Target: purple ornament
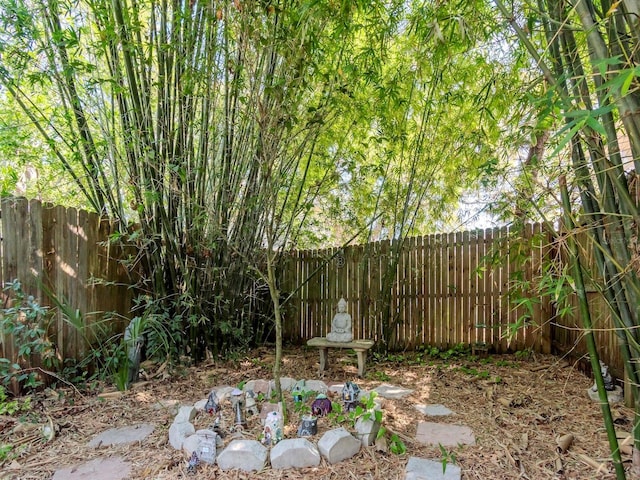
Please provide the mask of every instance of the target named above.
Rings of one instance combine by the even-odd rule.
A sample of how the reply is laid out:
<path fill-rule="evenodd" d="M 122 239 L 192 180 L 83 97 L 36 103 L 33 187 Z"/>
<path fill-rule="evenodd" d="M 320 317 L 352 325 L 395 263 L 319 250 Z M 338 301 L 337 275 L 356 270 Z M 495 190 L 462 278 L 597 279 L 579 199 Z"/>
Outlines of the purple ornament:
<path fill-rule="evenodd" d="M 332 411 L 332 405 L 330 400 L 323 394 L 319 394 L 314 401 L 311 406 L 312 414 L 316 416 L 325 416 Z"/>

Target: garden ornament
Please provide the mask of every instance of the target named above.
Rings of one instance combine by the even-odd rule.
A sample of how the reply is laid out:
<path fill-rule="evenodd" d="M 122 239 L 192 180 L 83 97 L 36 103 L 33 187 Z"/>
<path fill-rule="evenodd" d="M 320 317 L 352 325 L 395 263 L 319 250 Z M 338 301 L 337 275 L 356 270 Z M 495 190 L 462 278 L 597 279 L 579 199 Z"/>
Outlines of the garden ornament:
<path fill-rule="evenodd" d="M 215 390 L 212 390 L 209 395 L 203 411 L 212 415 L 217 414 L 221 409 L 220 403 Z"/>
<path fill-rule="evenodd" d="M 198 445 L 197 452 L 200 461 L 210 464 L 214 464 L 216 457 L 216 439 L 217 435 L 209 435 L 205 434 Z"/>
<path fill-rule="evenodd" d="M 198 465 L 199 465 L 200 461 L 196 452 L 194 451 L 191 456 L 188 462 L 188 470 L 187 468 L 188 473 L 195 473 Z"/>
<path fill-rule="evenodd" d="M 323 394 L 319 394 L 313 402 L 311 406 L 312 414 L 316 416 L 325 416 L 332 411 L 332 406 L 331 402 L 327 397 L 327 396 Z"/>
<path fill-rule="evenodd" d="M 613 378 L 609 372 L 609 368 L 604 362 L 600 360 L 599 362 L 606 392 L 607 391 L 615 391 L 615 384 Z M 595 382 L 592 388 L 593 392 L 597 391 L 597 385 Z"/>
<path fill-rule="evenodd" d="M 342 298 L 338 301 L 337 312 L 332 321 L 331 327 L 331 331 L 327 334 L 326 339 L 333 342 L 339 342 L 343 343 L 353 341 L 352 324 L 352 320 L 350 315 L 346 312 L 347 306 L 346 299 Z"/>
<path fill-rule="evenodd" d="M 310 415 L 304 415 L 302 418 L 301 423 L 298 429 L 297 433 L 299 437 L 303 437 L 310 436 L 317 434 L 317 417 Z"/>
<path fill-rule="evenodd" d="M 356 383 L 352 382 L 346 382 L 342 390 L 342 400 L 344 404 L 345 411 L 350 411 L 355 408 L 359 401 L 360 390 Z"/>
<path fill-rule="evenodd" d="M 247 424 L 246 423 L 245 414 L 243 403 L 239 401 L 235 403 L 235 410 L 234 423 L 236 427 L 242 427 Z"/>
<path fill-rule="evenodd" d="M 235 412 L 236 409 L 236 404 L 240 403 L 242 408 L 244 407 L 244 398 L 242 390 L 236 388 L 231 392 L 231 396 L 230 400 L 232 407 Z"/>
<path fill-rule="evenodd" d="M 252 389 L 248 389 L 245 393 L 245 410 L 248 415 L 258 415 L 259 413 L 255 398 L 255 394 Z"/>
<path fill-rule="evenodd" d="M 292 389 L 292 394 L 294 402 L 297 403 L 302 402 L 304 398 L 306 381 L 303 379 L 296 382 Z"/>
<path fill-rule="evenodd" d="M 262 441 L 266 446 L 275 445 L 283 439 L 283 416 L 277 411 L 268 412 L 265 422 Z"/>

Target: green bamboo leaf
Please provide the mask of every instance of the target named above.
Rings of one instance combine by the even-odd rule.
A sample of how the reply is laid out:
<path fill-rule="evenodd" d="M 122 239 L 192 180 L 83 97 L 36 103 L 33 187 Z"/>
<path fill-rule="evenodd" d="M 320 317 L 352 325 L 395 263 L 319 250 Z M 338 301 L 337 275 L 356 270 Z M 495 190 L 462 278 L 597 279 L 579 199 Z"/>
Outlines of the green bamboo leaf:
<path fill-rule="evenodd" d="M 596 118 L 590 116 L 585 119 L 586 120 L 586 124 L 594 130 L 603 136 L 606 136 L 606 132 L 603 126 L 602 125 Z"/>

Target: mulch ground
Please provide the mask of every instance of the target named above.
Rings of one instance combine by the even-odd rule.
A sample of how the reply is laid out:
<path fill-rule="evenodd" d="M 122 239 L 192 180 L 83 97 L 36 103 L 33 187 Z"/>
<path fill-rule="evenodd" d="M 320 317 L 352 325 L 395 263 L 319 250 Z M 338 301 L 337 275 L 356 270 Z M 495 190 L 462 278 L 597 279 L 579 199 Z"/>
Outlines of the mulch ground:
<path fill-rule="evenodd" d="M 331 466 L 323 460 L 317 468 L 280 471 L 268 469 L 252 474 L 237 471 L 223 472 L 216 466 L 200 466 L 196 474 L 188 474 L 186 458 L 168 444 L 168 431 L 175 414 L 169 405 L 173 400 L 188 405 L 206 397 L 214 386 L 237 384 L 245 380 L 271 378 L 273 355 L 271 350 L 263 348 L 251 352 L 240 360 L 191 367 L 164 378 L 155 366 L 146 372 L 155 378 L 136 385 L 131 391 L 98 397 L 97 392 L 81 393 L 69 388 L 49 390 L 33 396 L 31 410 L 18 416 L 0 416 L 0 444 L 13 444 L 18 455 L 0 464 L 0 479 L 48 479 L 57 468 L 83 463 L 96 457 L 120 455 L 133 465 L 133 479 L 252 479 L 403 479 L 407 459 L 411 456 L 454 462 L 462 468 L 462 479 L 615 479 L 609 457 L 609 450 L 599 405 L 588 398 L 586 391 L 593 383 L 573 365 L 557 357 L 537 355 L 529 357 L 497 356 L 480 359 L 467 356 L 446 361 L 417 357 L 413 354 L 396 355 L 393 361 L 376 361 L 370 358 L 365 379 L 358 379 L 355 355 L 331 350 L 331 365 L 323 380 L 328 383 L 355 380 L 362 389 L 370 390 L 383 383 L 403 386 L 415 391 L 401 400 L 385 400 L 383 423 L 388 436 L 395 433 L 406 445 L 406 453 L 399 455 L 372 447 L 364 448 L 352 459 Z M 423 420 L 470 426 L 475 434 L 476 445 L 443 449 L 419 444 L 414 439 L 418 422 Z M 144 422 L 156 424 L 155 432 L 140 444 L 94 449 L 87 446 L 91 438 L 104 430 Z M 316 350 L 293 348 L 285 351 L 282 375 L 297 378 L 317 379 L 318 355 Z M 457 413 L 453 416 L 428 418 L 415 410 L 414 404 L 442 404 Z M 617 404 L 612 410 L 620 431 L 630 431 L 633 411 Z M 285 437 L 294 438 L 300 415 L 290 405 Z M 558 454 L 556 438 L 572 434 L 575 439 L 566 452 Z M 255 439 L 261 430 L 257 419 L 252 419 L 244 435 Z M 317 441 L 325 430 L 337 427 L 326 419 L 320 419 L 318 435 L 310 440 Z M 53 425 L 56 436 L 47 442 L 40 433 L 43 425 Z M 195 422 L 207 422 L 204 417 Z"/>

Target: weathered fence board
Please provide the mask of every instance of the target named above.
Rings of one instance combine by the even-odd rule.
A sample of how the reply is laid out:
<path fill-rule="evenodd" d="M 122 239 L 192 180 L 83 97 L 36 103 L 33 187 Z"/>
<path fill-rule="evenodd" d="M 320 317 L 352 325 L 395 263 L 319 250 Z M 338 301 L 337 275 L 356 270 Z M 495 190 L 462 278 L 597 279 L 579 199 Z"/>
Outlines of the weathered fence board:
<path fill-rule="evenodd" d="M 67 309 L 52 308 L 48 334 L 55 342 L 61 358 L 82 359 L 89 347 L 86 343 L 96 340 L 90 324 L 103 320 L 105 312 L 115 312 L 120 324 L 105 325 L 108 331 L 121 331 L 130 312 L 134 290 L 128 287 L 131 283 L 129 273 L 120 262 L 128 252 L 117 251 L 115 257 L 107 246 L 109 237 L 114 230 L 112 225 L 95 214 L 47 204 L 43 205 L 39 201 L 8 197 L 0 200 L 0 282 L 3 287 L 7 281 L 20 280 L 26 294 L 34 296 L 42 306 L 54 307 L 57 301 Z M 5 336 L 2 340 L 0 355 L 13 361 L 22 361 L 23 366 L 34 366 L 17 357 L 17 349 L 12 338 Z M 68 315 L 77 315 L 87 327 L 79 330 L 70 324 Z M 3 296 L 3 305 L 10 300 Z"/>

